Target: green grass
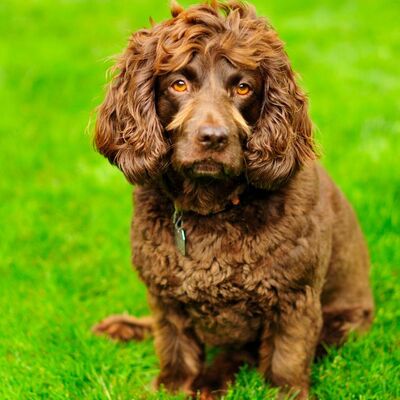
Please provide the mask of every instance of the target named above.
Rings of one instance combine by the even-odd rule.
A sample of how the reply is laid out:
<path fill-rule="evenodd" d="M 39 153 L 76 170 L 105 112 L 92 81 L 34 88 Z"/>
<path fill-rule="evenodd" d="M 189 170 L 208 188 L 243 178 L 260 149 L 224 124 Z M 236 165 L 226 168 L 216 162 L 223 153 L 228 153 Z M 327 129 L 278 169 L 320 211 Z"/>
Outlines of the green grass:
<path fill-rule="evenodd" d="M 167 17 L 167 2 L 130 0 L 1 0 L 0 5 L 0 246 L 0 399 L 171 399 L 167 394 L 151 394 L 147 390 L 158 368 L 151 341 L 119 345 L 91 336 L 90 326 L 108 313 L 127 311 L 138 316 L 148 313 L 144 289 L 130 266 L 129 229 L 131 210 L 131 189 L 121 174 L 92 150 L 90 136 L 84 133 L 92 111 L 102 98 L 108 57 L 122 50 L 131 31 L 147 24 L 149 14 L 157 20 Z M 389 0 L 259 1 L 259 12 L 268 16 L 287 43 L 290 56 L 311 98 L 311 109 L 324 155 L 322 161 L 355 206 L 366 235 L 372 258 L 372 278 L 377 307 L 375 324 L 368 335 L 350 342 L 313 367 L 313 392 L 321 399 L 400 399 L 400 291 L 399 276 L 400 254 L 400 95 L 399 71 L 400 37 L 400 5 Z M 236 385 L 225 398 L 232 400 L 255 400 L 268 398 L 269 391 L 255 372 L 243 370 Z"/>

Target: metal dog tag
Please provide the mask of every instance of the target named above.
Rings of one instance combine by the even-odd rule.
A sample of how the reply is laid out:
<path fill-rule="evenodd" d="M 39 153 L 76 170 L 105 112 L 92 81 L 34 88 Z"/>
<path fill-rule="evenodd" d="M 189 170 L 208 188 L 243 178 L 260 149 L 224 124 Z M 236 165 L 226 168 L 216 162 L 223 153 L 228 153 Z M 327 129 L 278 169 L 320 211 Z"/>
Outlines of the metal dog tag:
<path fill-rule="evenodd" d="M 184 228 L 183 229 L 182 213 L 176 210 L 174 211 L 173 217 L 174 231 L 175 243 L 178 250 L 183 256 L 186 256 L 186 236 Z"/>

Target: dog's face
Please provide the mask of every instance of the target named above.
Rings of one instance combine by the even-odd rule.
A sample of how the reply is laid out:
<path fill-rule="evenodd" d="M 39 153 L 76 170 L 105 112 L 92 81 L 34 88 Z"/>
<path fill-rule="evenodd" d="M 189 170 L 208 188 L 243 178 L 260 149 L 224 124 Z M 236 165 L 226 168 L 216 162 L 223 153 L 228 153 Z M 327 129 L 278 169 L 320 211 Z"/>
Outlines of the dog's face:
<path fill-rule="evenodd" d="M 160 76 L 156 85 L 157 113 L 172 145 L 172 153 L 171 157 L 173 168 L 190 179 L 205 178 L 227 179 L 242 174 L 244 166 L 244 151 L 251 128 L 258 120 L 262 104 L 262 92 L 263 86 L 261 74 L 258 70 L 247 70 L 238 68 L 222 57 L 212 57 L 212 52 L 210 56 L 196 54 L 188 64 L 179 70 Z"/>
<path fill-rule="evenodd" d="M 106 98 L 99 110 L 96 128 L 95 143 L 99 151 L 122 170 L 130 182 L 142 184 L 156 181 L 171 168 L 190 179 L 209 178 L 228 179 L 243 173 L 251 185 L 268 189 L 276 187 L 290 178 L 300 167 L 314 156 L 311 122 L 308 116 L 306 98 L 297 84 L 282 43 L 275 32 L 263 18 L 257 17 L 252 6 L 233 1 L 226 3 L 213 2 L 192 7 L 185 11 L 176 5 L 172 11 L 173 18 L 148 29 L 141 30 L 132 35 L 128 46 L 116 66 L 118 73 L 110 84 Z"/>

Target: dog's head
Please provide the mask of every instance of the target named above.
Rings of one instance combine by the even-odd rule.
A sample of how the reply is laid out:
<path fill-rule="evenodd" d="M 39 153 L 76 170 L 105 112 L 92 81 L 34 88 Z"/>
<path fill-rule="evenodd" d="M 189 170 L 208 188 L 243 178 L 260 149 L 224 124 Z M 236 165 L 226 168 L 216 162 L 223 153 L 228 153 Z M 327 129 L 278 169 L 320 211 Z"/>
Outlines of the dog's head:
<path fill-rule="evenodd" d="M 100 106 L 96 128 L 95 143 L 98 149 L 123 171 L 130 182 L 141 184 L 156 179 L 170 167 L 192 180 L 205 177 L 224 179 L 244 174 L 252 185 L 263 188 L 273 188 L 285 181 L 306 162 L 315 157 L 311 122 L 308 115 L 306 97 L 298 87 L 282 42 L 264 19 L 257 17 L 252 7 L 235 1 L 226 3 L 211 2 L 184 10 L 176 4 L 172 7 L 172 19 L 147 29 L 141 30 L 132 35 L 128 46 L 116 66 L 118 73 L 110 84 L 104 103 Z"/>

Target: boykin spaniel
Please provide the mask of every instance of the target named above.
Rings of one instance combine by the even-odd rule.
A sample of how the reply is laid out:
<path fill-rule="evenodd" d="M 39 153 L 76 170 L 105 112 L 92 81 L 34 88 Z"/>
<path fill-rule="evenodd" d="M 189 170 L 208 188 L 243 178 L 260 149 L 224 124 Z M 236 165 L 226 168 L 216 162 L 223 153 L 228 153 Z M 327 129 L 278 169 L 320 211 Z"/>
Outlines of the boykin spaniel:
<path fill-rule="evenodd" d="M 147 287 L 152 316 L 142 320 L 123 315 L 109 317 L 94 327 L 95 331 L 119 340 L 139 339 L 153 333 L 161 370 L 155 382 L 155 388 L 163 386 L 170 392 L 182 391 L 192 396 L 199 389 L 203 399 L 213 398 L 225 388 L 243 361 L 254 366 L 269 383 L 280 388 L 280 396 L 293 395 L 304 400 L 309 394 L 310 367 L 316 353 L 326 345 L 341 345 L 351 331 L 364 331 L 372 322 L 373 302 L 369 281 L 369 258 L 363 235 L 351 206 L 317 161 L 306 97 L 298 84 L 281 40 L 266 20 L 257 16 L 253 7 L 238 1 L 220 2 L 212 1 L 185 9 L 173 2 L 171 19 L 134 33 L 116 65 L 116 73 L 99 108 L 94 142 L 98 150 L 120 169 L 131 183 L 136 185 L 134 196 L 135 210 L 131 235 L 133 264 Z M 205 348 L 221 348 L 212 365 L 205 365 Z"/>

